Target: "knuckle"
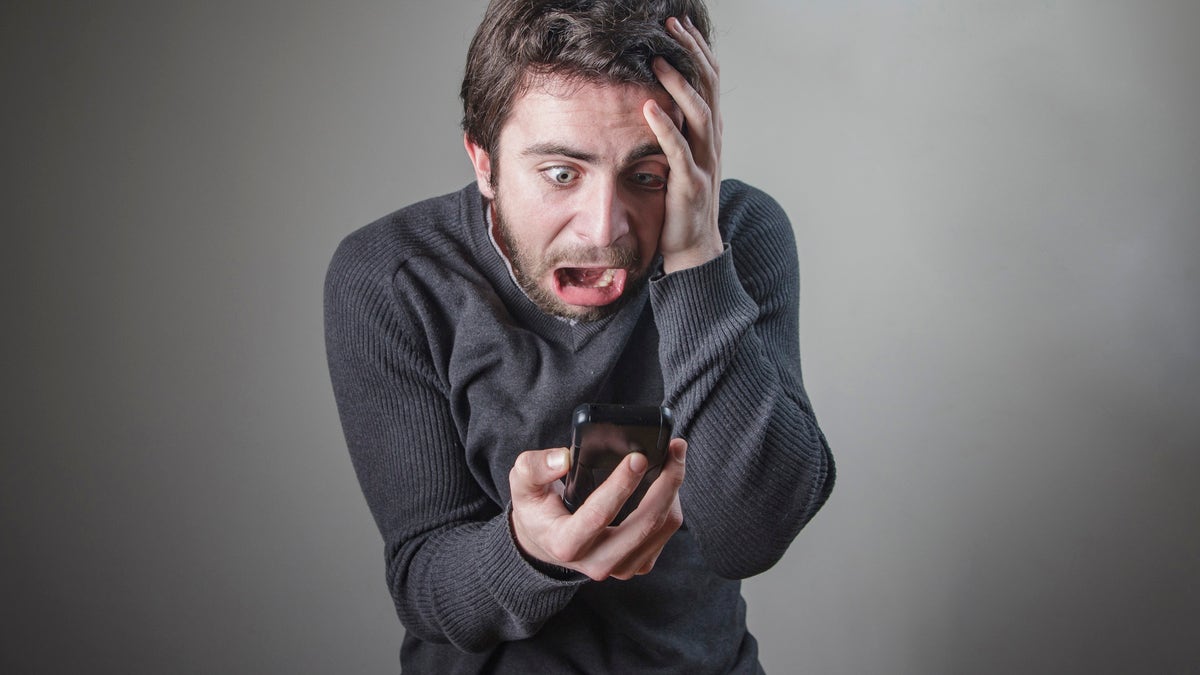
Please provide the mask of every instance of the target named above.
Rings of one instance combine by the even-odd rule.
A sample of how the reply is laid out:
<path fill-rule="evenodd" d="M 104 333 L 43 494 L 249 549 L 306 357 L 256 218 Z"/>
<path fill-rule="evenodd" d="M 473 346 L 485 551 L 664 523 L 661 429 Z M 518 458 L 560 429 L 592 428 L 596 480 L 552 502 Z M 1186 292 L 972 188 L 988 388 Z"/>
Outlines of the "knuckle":
<path fill-rule="evenodd" d="M 529 452 L 523 452 L 516 457 L 512 471 L 509 475 L 515 474 L 521 477 L 527 477 L 533 474 L 531 462 L 531 457 Z"/>
<path fill-rule="evenodd" d="M 685 480 L 686 468 L 684 465 L 679 465 L 677 471 L 665 472 L 663 474 L 670 487 L 676 492 L 681 488 Z"/>
<path fill-rule="evenodd" d="M 683 525 L 683 516 L 681 510 L 672 508 L 664 518 L 663 527 L 672 531 L 676 531 Z"/>
<path fill-rule="evenodd" d="M 509 471 L 509 486 L 514 498 L 514 503 L 518 499 L 523 498 L 527 492 L 527 488 L 523 487 L 528 483 L 523 473 L 515 466 Z"/>
<path fill-rule="evenodd" d="M 608 526 L 611 519 L 607 514 L 598 509 L 582 509 L 576 512 L 575 517 L 580 518 L 584 527 L 589 531 L 600 530 Z"/>
<path fill-rule="evenodd" d="M 607 566 L 591 565 L 584 565 L 581 571 L 584 574 L 592 580 L 597 582 L 606 580 L 610 575 L 610 570 Z"/>
<path fill-rule="evenodd" d="M 689 150 L 685 142 L 681 141 L 671 144 L 671 147 L 664 149 L 669 158 L 674 160 L 676 164 L 685 166 L 689 155 Z M 682 136 L 676 128 L 673 134 L 679 134 L 680 139 Z"/>
<path fill-rule="evenodd" d="M 652 518 L 644 522 L 641 526 L 638 533 L 642 541 L 649 539 L 661 530 L 667 519 L 667 513 L 658 513 Z"/>
<path fill-rule="evenodd" d="M 621 503 L 627 500 L 637 488 L 641 481 L 643 474 L 635 473 L 630 469 L 625 479 L 621 482 L 619 494 Z"/>
<path fill-rule="evenodd" d="M 551 542 L 546 548 L 547 552 L 556 559 L 563 562 L 574 562 L 578 556 L 580 551 L 579 546 L 570 541 L 560 540 L 556 540 Z"/>

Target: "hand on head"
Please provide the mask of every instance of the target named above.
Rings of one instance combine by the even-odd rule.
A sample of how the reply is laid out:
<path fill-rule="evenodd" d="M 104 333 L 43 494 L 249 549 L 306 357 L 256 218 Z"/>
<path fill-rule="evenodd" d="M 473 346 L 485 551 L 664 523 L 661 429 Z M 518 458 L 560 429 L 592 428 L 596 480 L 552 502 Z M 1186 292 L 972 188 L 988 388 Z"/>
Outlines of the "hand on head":
<path fill-rule="evenodd" d="M 719 65 L 700 32 L 689 22 L 672 18 L 667 20 L 667 29 L 678 42 L 691 52 L 700 72 L 700 91 L 691 86 L 681 73 L 660 57 L 655 57 L 653 64 L 654 72 L 683 115 L 683 129 L 653 100 L 645 101 L 643 114 L 668 158 L 670 173 L 668 177 L 666 215 L 659 241 L 659 253 L 663 256 L 664 270 L 669 273 L 708 262 L 722 253 L 723 247 L 717 224 L 721 175 L 720 162 L 723 125 L 719 108 Z"/>

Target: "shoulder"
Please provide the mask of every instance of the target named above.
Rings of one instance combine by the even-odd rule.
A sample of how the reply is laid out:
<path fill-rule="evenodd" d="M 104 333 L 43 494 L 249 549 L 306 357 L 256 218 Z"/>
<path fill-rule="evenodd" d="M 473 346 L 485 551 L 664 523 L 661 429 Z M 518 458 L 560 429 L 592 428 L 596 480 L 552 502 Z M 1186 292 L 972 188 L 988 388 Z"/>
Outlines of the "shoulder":
<path fill-rule="evenodd" d="M 469 206 L 478 194 L 473 184 L 456 192 L 424 200 L 400 209 L 356 230 L 344 238 L 333 255 L 327 276 L 327 285 L 350 282 L 361 278 L 390 279 L 413 258 L 435 257 L 445 260 L 461 259 L 465 245 L 461 233 L 468 225 L 464 222 L 472 217 Z"/>
<path fill-rule="evenodd" d="M 786 219 L 783 209 L 773 197 L 760 189 L 736 179 L 724 179 L 721 184 L 720 193 L 720 210 L 722 220 L 737 218 L 742 219 L 755 216 Z"/>
<path fill-rule="evenodd" d="M 776 200 L 764 191 L 735 179 L 725 179 L 721 183 L 719 210 L 719 225 L 723 238 L 729 243 L 750 238 L 755 239 L 766 236 L 777 241 L 780 235 L 790 241 L 794 241 L 791 225 L 786 213 Z"/>
<path fill-rule="evenodd" d="M 796 262 L 796 242 L 792 225 L 780 204 L 766 192 L 735 179 L 725 179 L 721 184 L 719 225 L 723 239 L 730 245 L 735 259 L 735 265 L 749 275 L 753 269 L 770 272 L 773 267 L 783 271 L 795 270 Z"/>
<path fill-rule="evenodd" d="M 333 255 L 325 278 L 324 297 L 326 324 L 334 326 L 358 322 L 373 324 L 388 333 L 407 332 L 416 341 L 419 326 L 430 322 L 432 315 L 440 316 L 460 300 L 455 295 L 472 286 L 459 280 L 473 277 L 471 248 L 466 233 L 471 227 L 482 227 L 482 206 L 477 189 L 472 184 L 459 191 L 419 202 L 396 211 L 353 232 L 344 238 Z"/>

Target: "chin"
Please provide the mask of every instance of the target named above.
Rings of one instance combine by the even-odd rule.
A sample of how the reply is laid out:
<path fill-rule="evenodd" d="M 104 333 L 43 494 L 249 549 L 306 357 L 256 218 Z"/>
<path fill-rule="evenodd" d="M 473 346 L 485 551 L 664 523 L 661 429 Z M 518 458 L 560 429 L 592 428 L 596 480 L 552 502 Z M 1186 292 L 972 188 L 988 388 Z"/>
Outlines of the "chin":
<path fill-rule="evenodd" d="M 599 306 L 564 306 L 569 308 L 568 311 L 558 315 L 561 318 L 565 318 L 584 323 L 594 322 L 608 317 L 614 315 L 625 304 L 620 299 L 607 305 Z"/>

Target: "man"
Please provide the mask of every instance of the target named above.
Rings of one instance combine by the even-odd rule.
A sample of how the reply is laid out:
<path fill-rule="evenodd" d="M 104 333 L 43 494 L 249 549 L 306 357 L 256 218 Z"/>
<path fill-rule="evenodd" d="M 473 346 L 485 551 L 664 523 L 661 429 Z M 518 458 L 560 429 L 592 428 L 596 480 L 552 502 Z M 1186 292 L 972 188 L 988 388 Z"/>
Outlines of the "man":
<path fill-rule="evenodd" d="M 834 465 L 801 383 L 798 344 L 798 277 L 792 229 L 775 201 L 742 183 L 720 180 L 721 129 L 717 63 L 709 47 L 709 20 L 700 0 L 493 0 L 471 45 L 463 86 L 465 144 L 477 181 L 459 192 L 407 207 L 347 237 L 333 259 L 326 287 L 327 347 L 335 393 L 355 468 L 386 545 L 387 581 L 406 632 L 400 660 L 415 672 L 759 672 L 756 641 L 747 631 L 739 580 L 770 568 L 829 496 Z M 579 403 L 669 404 L 677 419 L 668 462 L 632 514 L 618 525 L 609 525 L 648 467 L 643 455 L 632 453 L 574 514 L 563 508 L 560 479 L 567 473 L 571 410 Z"/>

